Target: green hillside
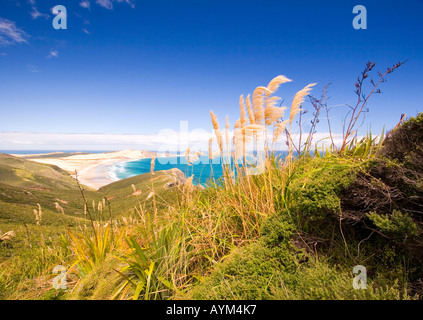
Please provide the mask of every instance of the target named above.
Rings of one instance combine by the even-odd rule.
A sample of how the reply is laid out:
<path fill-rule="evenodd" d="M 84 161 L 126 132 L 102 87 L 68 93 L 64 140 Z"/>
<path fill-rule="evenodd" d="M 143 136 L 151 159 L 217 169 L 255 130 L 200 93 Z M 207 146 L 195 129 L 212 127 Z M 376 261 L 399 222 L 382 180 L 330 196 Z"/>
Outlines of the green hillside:
<path fill-rule="evenodd" d="M 38 208 L 38 203 L 46 214 L 46 221 L 50 222 L 50 214 L 61 219 L 65 216 L 65 220 L 69 216 L 87 219 L 84 203 L 80 190 L 75 180 L 65 171 L 55 166 L 31 161 L 0 153 L 0 221 L 24 222 L 31 224 L 35 224 L 33 210 Z M 107 211 L 107 220 L 110 215 L 115 217 L 136 207 L 140 200 L 145 200 L 149 197 L 148 203 L 152 202 L 152 197 L 156 198 L 159 208 L 166 206 L 168 202 L 172 202 L 177 195 L 175 189 L 167 186 L 178 179 L 183 182 L 184 176 L 182 172 L 173 170 L 145 174 L 118 181 L 104 187 L 97 191 L 82 185 L 87 203 L 93 214 L 93 218 L 102 220 L 106 218 L 98 216 L 98 203 L 106 204 L 107 209 L 102 207 L 102 211 Z"/>
<path fill-rule="evenodd" d="M 67 172 L 53 165 L 43 164 L 31 161 L 5 154 L 0 154 L 0 181 L 4 184 L 33 189 L 52 189 L 71 190 L 76 188 L 75 181 L 71 178 Z"/>
<path fill-rule="evenodd" d="M 84 213 L 84 206 L 79 189 L 74 179 L 65 171 L 55 166 L 33 162 L 8 155 L 0 154 L 0 221 L 5 220 L 10 220 L 18 222 L 35 223 L 32 219 L 28 219 L 28 216 L 33 216 L 33 209 L 38 209 L 38 203 L 44 211 L 54 213 L 55 215 L 80 216 Z M 86 187 L 86 195 L 88 199 L 100 201 L 102 196 L 90 188 Z"/>
<path fill-rule="evenodd" d="M 3 178 L 0 187 L 0 299 L 291 299 L 421 299 L 422 295 L 423 225 L 421 221 L 423 197 L 422 149 L 423 113 L 390 131 L 380 142 L 369 135 L 361 140 L 353 140 L 344 151 L 328 150 L 325 154 L 305 152 L 297 158 L 283 160 L 274 156 L 269 157 L 263 173 L 255 175 L 239 175 L 232 179 L 230 173 L 204 190 L 199 190 L 177 169 L 150 173 L 114 182 L 96 191 L 85 187 L 82 195 L 77 185 L 67 173 L 53 166 L 43 165 L 5 155 L 1 155 L 0 174 Z M 69 283 L 68 290 L 55 290 L 52 286 L 53 268 L 58 265 L 66 266 Z M 352 285 L 354 266 L 364 266 L 366 270 L 366 289 L 359 290 Z M 37 213 L 42 211 L 42 220 L 37 220 Z M 84 196 L 88 205 L 84 211 Z"/>
<path fill-rule="evenodd" d="M 27 279 L 32 279 L 43 273 L 44 268 L 50 264 L 45 253 L 46 248 L 53 248 L 67 228 L 74 228 L 87 222 L 86 218 L 83 214 L 83 204 L 79 190 L 74 180 L 64 171 L 57 167 L 34 162 L 4 154 L 0 154 L 0 237 L 5 233 L 14 232 L 13 242 L 7 241 L 0 244 L 0 263 L 3 274 L 5 273 L 0 281 L 0 297 L 19 291 L 18 286 L 26 284 Z M 101 198 L 94 190 L 88 190 L 86 195 L 92 198 Z M 37 223 L 36 216 L 34 210 L 42 215 Z"/>
<path fill-rule="evenodd" d="M 77 155 L 86 155 L 90 153 L 86 152 L 50 152 L 52 153 L 42 154 L 36 154 L 20 155 L 20 158 L 27 159 L 39 159 L 58 158 L 64 158 Z"/>
<path fill-rule="evenodd" d="M 113 183 L 97 191 L 86 186 L 81 186 L 88 205 L 86 210 L 81 192 L 75 180 L 65 171 L 53 165 L 43 164 L 0 153 L 0 236 L 12 231 L 15 235 L 12 240 L 0 240 L 0 299 L 5 298 L 16 299 L 51 298 L 50 293 L 56 298 L 57 292 L 51 289 L 51 282 L 45 282 L 40 290 L 34 292 L 34 297 L 26 288 L 44 279 L 55 265 L 66 264 L 65 259 L 69 254 L 66 243 L 69 239 L 69 232 L 77 232 L 90 226 L 90 214 L 94 221 L 101 223 L 108 222 L 111 218 L 118 219 L 121 214 L 130 215 L 142 201 L 150 208 L 154 199 L 156 209 L 163 208 L 176 197 L 176 189 L 168 186 L 175 183 L 176 174 L 171 171 L 164 171 L 138 176 Z M 34 210 L 38 215 L 41 210 L 41 218 L 38 222 Z"/>
<path fill-rule="evenodd" d="M 177 189 L 172 187 L 185 182 L 185 175 L 178 169 L 164 171 L 157 171 L 152 174 L 148 173 L 121 180 L 110 184 L 99 189 L 98 192 L 103 194 L 110 201 L 111 209 L 114 215 L 124 213 L 130 214 L 138 207 L 141 202 L 146 205 L 147 209 L 152 209 L 153 197 L 156 203 L 157 209 L 162 209 L 174 204 L 180 195 Z"/>

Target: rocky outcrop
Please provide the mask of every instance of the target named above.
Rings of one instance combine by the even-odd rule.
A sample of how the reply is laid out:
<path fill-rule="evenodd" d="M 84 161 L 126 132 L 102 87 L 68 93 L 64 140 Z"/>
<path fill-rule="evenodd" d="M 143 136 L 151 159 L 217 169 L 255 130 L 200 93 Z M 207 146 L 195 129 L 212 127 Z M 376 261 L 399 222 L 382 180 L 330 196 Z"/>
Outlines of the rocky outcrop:
<path fill-rule="evenodd" d="M 170 188 L 184 185 L 186 183 L 186 179 L 187 180 L 185 175 L 181 170 L 176 168 L 172 168 L 172 169 L 166 171 L 166 173 L 172 180 L 163 187 L 168 188 Z"/>
<path fill-rule="evenodd" d="M 166 171 L 166 173 L 172 180 L 163 187 L 166 188 L 170 188 L 179 186 L 183 186 L 187 183 L 187 179 L 185 175 L 181 170 L 176 168 L 172 168 L 172 169 Z M 205 190 L 204 186 L 200 185 L 196 185 L 192 187 L 195 190 Z"/>

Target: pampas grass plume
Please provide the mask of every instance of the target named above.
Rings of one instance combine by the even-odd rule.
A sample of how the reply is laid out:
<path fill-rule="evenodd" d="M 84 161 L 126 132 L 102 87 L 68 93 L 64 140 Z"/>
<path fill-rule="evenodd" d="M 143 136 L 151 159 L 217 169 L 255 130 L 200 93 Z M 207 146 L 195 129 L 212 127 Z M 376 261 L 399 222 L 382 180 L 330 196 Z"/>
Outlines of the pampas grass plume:
<path fill-rule="evenodd" d="M 154 173 L 155 161 L 156 157 L 154 155 L 151 159 L 150 171 L 153 176 Z"/>
<path fill-rule="evenodd" d="M 248 115 L 250 122 L 250 124 L 255 124 L 255 120 L 254 115 L 251 104 L 250 95 L 248 95 L 246 99 L 246 103 Z"/>
<path fill-rule="evenodd" d="M 289 79 L 283 75 L 279 75 L 270 81 L 267 87 L 268 91 L 268 95 L 269 95 L 277 91 L 280 85 L 287 82 L 291 82 L 293 80 Z"/>
<path fill-rule="evenodd" d="M 293 100 L 290 113 L 289 124 L 291 125 L 296 115 L 301 111 L 300 107 L 304 101 L 305 96 L 307 96 L 311 90 L 312 85 L 313 87 L 317 83 L 313 83 L 306 86 L 306 87 L 301 90 L 297 92 Z"/>

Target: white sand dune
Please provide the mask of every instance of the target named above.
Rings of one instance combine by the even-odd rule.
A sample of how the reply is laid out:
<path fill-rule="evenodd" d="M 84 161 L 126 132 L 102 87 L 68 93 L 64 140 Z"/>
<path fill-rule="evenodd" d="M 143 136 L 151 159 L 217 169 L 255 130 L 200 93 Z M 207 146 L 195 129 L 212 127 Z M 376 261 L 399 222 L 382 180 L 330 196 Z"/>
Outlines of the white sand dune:
<path fill-rule="evenodd" d="M 118 162 L 136 160 L 147 158 L 154 156 L 165 156 L 163 155 L 158 155 L 154 152 L 128 149 L 128 150 L 106 153 L 99 153 L 76 155 L 59 158 L 31 158 L 26 156 L 26 159 L 37 162 L 54 165 L 70 173 L 74 178 L 77 171 L 79 181 L 85 185 L 97 189 L 115 181 L 107 174 L 107 167 Z"/>

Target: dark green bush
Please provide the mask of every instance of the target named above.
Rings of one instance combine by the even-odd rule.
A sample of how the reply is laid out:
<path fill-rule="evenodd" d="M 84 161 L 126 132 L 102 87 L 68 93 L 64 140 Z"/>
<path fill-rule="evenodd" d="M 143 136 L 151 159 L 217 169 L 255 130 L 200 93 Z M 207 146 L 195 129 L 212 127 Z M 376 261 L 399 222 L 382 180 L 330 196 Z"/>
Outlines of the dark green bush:
<path fill-rule="evenodd" d="M 396 160 L 401 163 L 407 168 L 423 174 L 423 113 L 419 113 L 416 117 L 412 117 L 390 132 L 384 142 L 380 153 L 381 155 L 390 159 Z"/>
<path fill-rule="evenodd" d="M 305 260 L 306 253 L 294 247 L 291 243 L 291 238 L 295 230 L 293 224 L 288 221 L 286 215 L 281 214 L 268 219 L 263 226 L 260 240 L 250 245 L 235 250 L 221 263 L 216 266 L 211 275 L 207 277 L 188 294 L 189 299 L 236 299 L 240 300 L 273 299 L 281 300 L 288 299 L 401 299 L 409 297 L 401 291 L 398 283 L 384 278 L 384 273 L 374 279 L 369 278 L 367 290 L 354 290 L 352 283 L 353 278 L 352 269 L 353 265 L 344 267 L 335 266 L 327 261 L 317 261 L 313 258 Z M 385 282 L 385 285 L 378 285 Z"/>
<path fill-rule="evenodd" d="M 303 225 L 315 221 L 323 221 L 339 215 L 340 209 L 340 197 L 341 191 L 353 181 L 356 169 L 353 160 L 346 161 L 338 160 L 331 157 L 315 159 L 306 164 L 299 171 L 289 188 L 292 195 L 292 200 L 290 204 L 290 210 L 296 213 L 299 223 Z"/>
<path fill-rule="evenodd" d="M 382 233 L 385 233 L 397 238 L 405 238 L 410 236 L 414 236 L 418 234 L 417 229 L 418 231 L 417 225 L 413 221 L 409 214 L 405 213 L 405 214 L 395 209 L 391 215 L 380 215 L 375 212 L 368 213 L 369 218 Z"/>
<path fill-rule="evenodd" d="M 270 247 L 279 245 L 283 243 L 287 243 L 289 241 L 296 230 L 294 225 L 289 221 L 285 211 L 279 215 L 273 216 L 267 219 L 263 225 L 261 231 L 262 239 L 266 245 Z"/>

